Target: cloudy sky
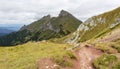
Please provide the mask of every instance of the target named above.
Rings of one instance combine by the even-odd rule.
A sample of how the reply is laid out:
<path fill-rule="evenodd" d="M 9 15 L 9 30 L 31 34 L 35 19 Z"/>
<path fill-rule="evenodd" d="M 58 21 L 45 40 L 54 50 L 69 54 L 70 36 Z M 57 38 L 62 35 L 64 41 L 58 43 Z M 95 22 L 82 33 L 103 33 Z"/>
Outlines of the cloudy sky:
<path fill-rule="evenodd" d="M 39 19 L 45 15 L 50 14 L 53 16 L 57 16 L 59 14 L 60 10 L 64 9 L 65 10 L 71 13 L 79 19 L 83 21 L 84 21 L 88 18 L 92 16 L 97 15 L 106 11 L 108 11 L 118 7 L 120 7 L 120 0 L 0 0 L 0 24 L 28 24 L 34 21 Z"/>

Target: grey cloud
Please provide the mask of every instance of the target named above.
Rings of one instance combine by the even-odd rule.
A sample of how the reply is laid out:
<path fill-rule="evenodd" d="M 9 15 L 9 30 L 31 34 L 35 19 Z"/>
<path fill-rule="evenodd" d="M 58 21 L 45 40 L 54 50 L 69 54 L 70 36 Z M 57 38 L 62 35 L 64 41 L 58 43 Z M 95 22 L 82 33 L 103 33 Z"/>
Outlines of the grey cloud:
<path fill-rule="evenodd" d="M 50 14 L 53 16 L 56 16 L 59 12 L 59 11 L 63 9 L 68 11 L 74 15 L 78 18 L 84 21 L 85 20 L 90 17 L 96 15 L 97 15 L 104 12 L 120 6 L 120 0 L 113 0 L 115 1 L 111 0 L 0 0 L 0 24 L 8 23 L 10 24 L 14 23 L 15 24 L 28 24 L 34 21 L 39 19 L 45 15 Z"/>

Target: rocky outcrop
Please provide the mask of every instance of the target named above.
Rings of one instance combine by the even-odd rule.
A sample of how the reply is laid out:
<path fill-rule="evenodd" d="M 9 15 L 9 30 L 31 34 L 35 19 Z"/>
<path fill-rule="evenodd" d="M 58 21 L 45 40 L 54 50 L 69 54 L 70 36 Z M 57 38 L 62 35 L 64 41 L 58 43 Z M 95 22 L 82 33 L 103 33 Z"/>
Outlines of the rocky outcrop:
<path fill-rule="evenodd" d="M 73 16 L 71 14 L 64 10 L 61 10 L 60 15 L 59 13 L 59 17 L 71 16 Z"/>

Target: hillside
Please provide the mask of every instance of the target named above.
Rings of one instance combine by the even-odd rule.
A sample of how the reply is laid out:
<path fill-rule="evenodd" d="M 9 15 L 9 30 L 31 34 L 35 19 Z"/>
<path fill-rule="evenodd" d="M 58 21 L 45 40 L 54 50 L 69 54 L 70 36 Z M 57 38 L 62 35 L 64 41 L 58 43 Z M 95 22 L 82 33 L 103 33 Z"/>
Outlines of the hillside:
<path fill-rule="evenodd" d="M 72 35 L 73 36 L 67 39 L 70 44 L 70 42 L 71 40 L 71 43 L 82 42 L 86 41 L 90 39 L 99 37 L 101 35 L 105 34 L 105 33 L 110 31 L 111 30 L 116 26 L 120 24 L 120 7 L 118 8 L 113 10 L 96 16 L 94 16 L 85 21 L 84 23 L 80 24 L 79 29 L 78 27 L 77 31 Z"/>
<path fill-rule="evenodd" d="M 113 28 L 107 31 L 106 33 L 102 34 L 98 37 L 94 39 L 89 40 L 88 43 L 94 45 L 95 48 L 102 51 L 104 54 L 94 60 L 94 65 L 96 68 L 103 69 L 103 68 L 110 69 L 119 69 L 120 67 L 119 68 L 120 64 L 120 34 L 119 36 L 120 32 L 120 25 L 118 25 Z M 103 59 L 106 58 L 106 60 Z M 108 62 L 110 63 L 105 63 Z"/>
<path fill-rule="evenodd" d="M 86 21 L 80 25 L 76 32 L 73 32 L 75 33 L 69 35 L 64 41 L 71 44 L 74 44 L 74 47 L 70 48 L 70 50 L 78 49 L 76 50 L 75 51 L 76 55 L 78 55 L 77 58 L 79 60 L 78 64 L 79 62 L 80 68 L 78 69 L 120 69 L 120 34 L 120 7 L 111 11 L 95 16 L 94 16 L 90 18 Z"/>
<path fill-rule="evenodd" d="M 3 37 L 0 37 L 0 45 L 9 45 L 7 46 L 11 45 L 15 45 L 25 43 L 29 41 L 36 41 L 47 40 L 53 38 L 59 38 L 67 35 L 74 32 L 82 22 L 76 18 L 71 14 L 66 11 L 62 10 L 58 16 L 59 17 L 52 17 L 49 15 L 45 16 L 39 20 L 32 23 L 30 25 L 24 26 L 18 31 L 10 34 Z"/>
<path fill-rule="evenodd" d="M 58 66 L 63 67 L 70 67 L 72 66 L 72 62 L 71 60 L 69 61 L 65 60 L 65 56 L 66 57 L 69 59 L 74 59 L 74 56 L 70 51 L 66 50 L 68 48 L 72 46 L 65 44 L 59 44 L 48 42 L 28 42 L 28 43 L 21 45 L 10 47 L 0 47 L 0 67 L 1 65 L 0 69 L 34 69 L 38 68 L 36 66 L 37 61 L 39 61 L 39 59 L 45 58 L 49 58 L 56 63 L 57 63 Z"/>

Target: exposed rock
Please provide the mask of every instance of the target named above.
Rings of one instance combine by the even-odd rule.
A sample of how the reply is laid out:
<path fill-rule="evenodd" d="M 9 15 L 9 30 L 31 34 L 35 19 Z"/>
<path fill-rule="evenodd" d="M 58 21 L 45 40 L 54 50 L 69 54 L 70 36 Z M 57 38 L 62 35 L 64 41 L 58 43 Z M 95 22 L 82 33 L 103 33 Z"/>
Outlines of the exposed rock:
<path fill-rule="evenodd" d="M 59 13 L 59 17 L 70 16 L 71 14 L 64 10 L 61 10 L 60 15 Z"/>
<path fill-rule="evenodd" d="M 110 28 L 112 28 L 118 25 L 119 23 L 120 25 L 120 18 L 116 18 L 114 24 L 113 22 L 110 26 Z"/>

